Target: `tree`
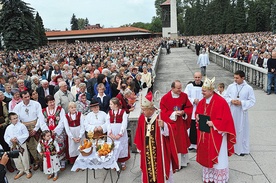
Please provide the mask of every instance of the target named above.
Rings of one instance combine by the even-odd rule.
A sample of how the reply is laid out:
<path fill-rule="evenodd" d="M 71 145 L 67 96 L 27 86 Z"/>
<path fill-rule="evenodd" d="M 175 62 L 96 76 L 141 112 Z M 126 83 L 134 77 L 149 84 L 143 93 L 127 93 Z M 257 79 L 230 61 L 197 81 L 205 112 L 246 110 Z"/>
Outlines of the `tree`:
<path fill-rule="evenodd" d="M 247 32 L 254 32 L 256 29 L 256 5 L 255 5 L 256 3 L 251 1 L 249 2 L 248 3 L 248 11 L 247 26 Z"/>
<path fill-rule="evenodd" d="M 37 40 L 35 30 L 35 21 L 33 15 L 33 8 L 29 7 L 27 3 L 26 3 L 21 0 L 0 0 L 3 6 L 0 12 L 0 32 L 2 33 L 4 44 L 7 50 L 20 50 L 33 49 L 37 48 Z"/>
<path fill-rule="evenodd" d="M 244 0 L 237 0 L 237 2 L 236 11 L 234 11 L 235 17 L 236 18 L 235 25 L 235 32 L 238 33 L 242 33 L 246 32 L 246 20 L 245 9 L 245 5 L 244 7 L 245 3 Z"/>
<path fill-rule="evenodd" d="M 274 2 L 271 6 L 271 17 L 270 15 L 271 21 L 271 25 L 273 34 L 275 34 L 276 32 L 276 2 Z"/>
<path fill-rule="evenodd" d="M 89 21 L 87 17 L 85 20 L 85 26 L 86 28 L 89 24 Z"/>
<path fill-rule="evenodd" d="M 229 3 L 232 3 L 228 6 L 226 20 L 226 29 L 225 33 L 230 34 L 234 34 L 235 32 L 235 17 L 233 17 L 233 14 L 235 13 L 233 13 L 235 9 L 235 3 L 234 1 L 236 0 L 231 0 L 233 1 Z"/>
<path fill-rule="evenodd" d="M 162 9 L 161 9 L 160 5 L 166 1 L 167 0 L 155 0 L 156 15 L 157 17 L 161 18 Z"/>
<path fill-rule="evenodd" d="M 134 23 L 129 26 L 145 29 L 148 30 L 150 29 L 150 23 L 136 22 L 134 22 Z"/>
<path fill-rule="evenodd" d="M 152 32 L 162 32 L 162 23 L 161 18 L 160 18 L 156 16 L 155 15 L 152 19 L 151 26 L 150 24 L 150 29 L 148 29 Z"/>
<path fill-rule="evenodd" d="M 38 41 L 38 46 L 42 46 L 47 45 L 48 40 L 47 39 L 43 23 L 42 19 L 39 14 L 38 11 L 35 18 L 36 24 L 36 33 Z"/>
<path fill-rule="evenodd" d="M 85 27 L 85 19 L 81 18 L 78 18 L 77 20 L 78 26 L 78 30 L 83 30 Z"/>
<path fill-rule="evenodd" d="M 70 25 L 71 23 L 71 30 L 78 30 L 78 20 L 75 15 L 76 14 L 73 14 L 71 20 Z"/>

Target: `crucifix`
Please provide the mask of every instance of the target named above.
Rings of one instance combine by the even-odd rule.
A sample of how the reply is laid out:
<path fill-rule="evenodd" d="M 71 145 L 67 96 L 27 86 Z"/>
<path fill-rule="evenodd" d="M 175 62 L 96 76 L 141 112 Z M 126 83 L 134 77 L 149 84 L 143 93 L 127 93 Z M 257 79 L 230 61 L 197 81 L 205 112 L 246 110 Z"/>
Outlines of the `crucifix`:
<path fill-rule="evenodd" d="M 149 137 L 150 135 L 151 128 L 151 124 L 149 123 L 147 123 L 147 125 L 146 136 Z"/>

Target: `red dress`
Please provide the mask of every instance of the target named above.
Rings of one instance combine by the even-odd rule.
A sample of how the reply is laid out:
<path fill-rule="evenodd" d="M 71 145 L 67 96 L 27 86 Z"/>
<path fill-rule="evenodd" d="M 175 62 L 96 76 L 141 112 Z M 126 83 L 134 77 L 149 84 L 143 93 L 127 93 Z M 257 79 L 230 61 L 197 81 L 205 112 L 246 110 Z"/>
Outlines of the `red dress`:
<path fill-rule="evenodd" d="M 218 133 L 218 131 L 225 133 L 227 133 L 227 142 L 228 156 L 231 156 L 234 152 L 234 145 L 236 142 L 236 136 L 233 119 L 231 113 L 229 106 L 225 100 L 225 99 L 218 95 L 215 92 L 209 104 L 206 104 L 206 99 L 204 98 L 199 102 L 195 114 L 202 114 L 210 116 L 210 121 L 212 121 L 217 130 L 211 127 L 210 129 L 210 133 L 202 132 L 198 130 L 197 155 L 196 161 L 203 166 L 209 168 L 213 168 L 213 165 L 218 163 L 218 157 L 220 149 L 222 142 L 222 134 Z"/>
<path fill-rule="evenodd" d="M 188 153 L 188 147 L 190 146 L 190 142 L 187 131 L 190 127 L 191 121 L 191 116 L 193 108 L 193 106 L 190 102 L 188 98 L 187 94 L 186 94 L 182 92 L 181 93 L 178 98 L 173 98 L 172 95 L 172 91 L 169 91 L 168 93 L 163 96 L 160 102 L 161 116 L 162 120 L 163 120 L 170 123 L 175 124 L 175 139 L 177 139 L 176 144 L 177 148 L 177 152 L 180 153 L 184 154 Z M 183 119 L 183 117 L 179 116 L 176 121 L 171 120 L 170 118 L 171 114 L 176 110 L 184 110 L 184 112 L 188 115 L 186 120 Z"/>
<path fill-rule="evenodd" d="M 154 182 L 159 183 L 165 182 L 164 179 L 164 164 L 162 158 L 162 150 L 160 134 L 160 128 L 158 125 L 157 117 L 155 121 L 152 123 L 150 128 L 151 130 L 150 134 L 151 138 L 146 136 L 147 126 L 146 120 L 144 115 L 142 114 L 139 118 L 135 137 L 134 142 L 139 150 L 141 151 L 140 156 L 141 154 L 140 161 L 140 167 L 142 171 L 142 176 L 143 174 L 142 181 L 145 183 Z M 172 163 L 172 167 L 173 173 L 179 167 L 178 162 L 177 151 L 172 128 L 173 124 L 171 125 L 167 123 L 169 131 L 169 136 L 162 136 L 165 167 L 165 171 L 166 179 L 170 178 L 169 177 L 170 169 L 170 162 Z M 155 178 L 155 182 L 153 179 L 153 174 Z M 149 149 L 152 149 L 152 153 L 151 153 Z M 152 141 L 149 143 L 149 139 Z"/>

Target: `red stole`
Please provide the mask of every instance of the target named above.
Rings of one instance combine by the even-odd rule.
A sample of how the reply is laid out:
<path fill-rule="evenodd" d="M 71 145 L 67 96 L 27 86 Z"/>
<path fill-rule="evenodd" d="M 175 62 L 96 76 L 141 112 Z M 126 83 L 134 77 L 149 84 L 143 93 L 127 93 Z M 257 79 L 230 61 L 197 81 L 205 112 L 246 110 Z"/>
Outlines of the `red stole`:
<path fill-rule="evenodd" d="M 191 122 L 191 118 L 193 107 L 188 98 L 187 94 L 186 94 L 182 92 L 178 98 L 173 98 L 172 95 L 171 91 L 170 91 L 162 97 L 160 104 L 161 114 L 162 120 L 163 120 L 170 123 L 171 124 L 176 124 L 175 127 L 174 131 L 175 139 L 177 139 L 176 144 L 178 153 L 180 153 L 184 154 L 188 153 L 188 147 L 190 146 L 190 142 L 187 131 L 190 127 Z M 186 120 L 184 120 L 180 115 L 175 122 L 170 119 L 171 114 L 176 110 L 183 110 L 184 108 L 184 111 L 188 116 Z"/>
<path fill-rule="evenodd" d="M 150 182 L 148 179 L 148 168 L 146 153 L 146 127 L 147 125 L 145 120 L 145 116 L 142 114 L 139 118 L 135 137 L 134 142 L 139 150 L 141 151 L 140 156 L 141 156 L 140 161 L 140 167 L 143 173 L 143 182 Z M 172 167 L 173 173 L 179 167 L 177 153 L 176 146 L 173 133 L 173 129 L 172 126 L 174 125 L 167 124 L 168 126 L 170 136 L 166 137 L 162 135 L 163 143 L 165 170 L 166 179 L 170 178 L 169 177 L 170 169 L 170 162 L 172 163 Z M 152 136 L 156 146 L 156 160 L 153 160 L 156 166 L 156 170 L 157 178 L 156 182 L 159 183 L 165 182 L 164 179 L 163 163 L 162 156 L 161 141 L 160 134 L 161 136 L 160 128 L 158 125 L 157 119 L 152 125 L 154 125 L 155 130 L 151 132 L 151 137 Z M 156 133 L 152 134 L 154 131 Z"/>
<path fill-rule="evenodd" d="M 67 117 L 69 127 L 75 127 L 80 126 L 80 122 L 81 112 L 77 112 L 76 119 L 74 120 L 72 120 L 71 115 L 70 117 L 68 112 L 66 115 L 66 119 Z"/>
<path fill-rule="evenodd" d="M 203 166 L 208 168 L 212 168 L 214 164 L 218 164 L 218 157 L 220 150 L 222 142 L 222 134 L 218 133 L 218 131 L 225 133 L 227 133 L 227 140 L 228 156 L 231 156 L 234 152 L 234 145 L 236 142 L 236 136 L 233 119 L 231 113 L 230 109 L 226 101 L 222 97 L 215 93 L 214 93 L 213 97 L 208 105 L 206 105 L 206 99 L 204 98 L 200 101 L 197 107 L 196 114 L 204 114 L 204 110 L 206 115 L 210 116 L 210 119 L 213 123 L 217 130 L 212 127 L 210 129 L 210 133 L 202 132 L 197 130 L 198 137 L 197 141 L 197 159 L 196 157 L 197 162 Z"/>

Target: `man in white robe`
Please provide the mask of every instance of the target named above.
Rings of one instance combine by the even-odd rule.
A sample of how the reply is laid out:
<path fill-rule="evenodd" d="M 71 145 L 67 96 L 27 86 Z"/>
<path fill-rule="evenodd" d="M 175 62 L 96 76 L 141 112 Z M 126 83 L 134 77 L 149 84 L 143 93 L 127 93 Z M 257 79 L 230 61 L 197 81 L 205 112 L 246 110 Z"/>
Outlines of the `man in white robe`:
<path fill-rule="evenodd" d="M 191 126 L 188 133 L 191 144 L 189 148 L 189 150 L 196 150 L 197 148 L 197 134 L 195 118 L 195 112 L 197 105 L 202 98 L 203 98 L 202 92 L 202 88 L 203 82 L 200 80 L 202 80 L 202 76 L 200 72 L 195 72 L 194 75 L 194 81 L 188 84 L 183 92 L 187 94 L 190 101 L 193 105 L 193 110 L 191 120 Z"/>
<path fill-rule="evenodd" d="M 199 55 L 197 63 L 201 69 L 201 74 L 204 76 L 206 76 L 206 69 L 207 65 L 211 64 L 210 63 L 209 58 L 209 54 L 207 54 L 205 48 L 203 48 L 202 51 L 203 52 Z"/>
<path fill-rule="evenodd" d="M 248 113 L 248 109 L 254 106 L 256 100 L 255 99 L 253 88 L 244 81 L 245 77 L 245 73 L 243 71 L 239 70 L 234 73 L 234 83 L 233 83 L 229 85 L 225 94 L 225 98 L 229 105 L 231 110 L 232 115 L 234 120 L 236 133 L 236 138 L 237 142 L 234 147 L 235 148 L 235 152 L 237 155 L 244 156 L 245 154 L 249 154 L 250 151 L 249 146 L 249 126 Z"/>

